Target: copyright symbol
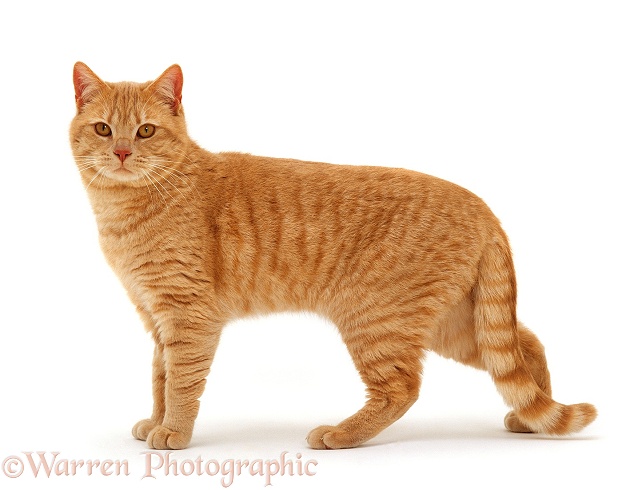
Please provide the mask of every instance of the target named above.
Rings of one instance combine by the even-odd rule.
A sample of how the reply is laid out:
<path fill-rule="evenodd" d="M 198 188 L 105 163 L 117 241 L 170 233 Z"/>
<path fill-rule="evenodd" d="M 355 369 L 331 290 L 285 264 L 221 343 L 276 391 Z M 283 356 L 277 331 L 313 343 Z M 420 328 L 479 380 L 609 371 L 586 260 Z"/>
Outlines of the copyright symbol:
<path fill-rule="evenodd" d="M 16 456 L 8 456 L 2 463 L 2 470 L 5 476 L 12 478 L 17 478 L 23 473 L 24 469 L 24 464 L 20 458 Z"/>

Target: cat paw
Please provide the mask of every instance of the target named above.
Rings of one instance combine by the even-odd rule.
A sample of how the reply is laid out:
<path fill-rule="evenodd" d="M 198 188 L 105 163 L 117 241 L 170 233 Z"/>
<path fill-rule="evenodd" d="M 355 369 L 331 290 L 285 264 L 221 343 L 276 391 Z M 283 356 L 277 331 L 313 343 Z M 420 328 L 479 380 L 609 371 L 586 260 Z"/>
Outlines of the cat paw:
<path fill-rule="evenodd" d="M 161 425 L 155 425 L 150 431 L 146 439 L 148 446 L 154 449 L 183 449 L 187 447 L 191 439 L 191 434 L 187 434 L 180 432 L 176 432 Z"/>
<path fill-rule="evenodd" d="M 152 429 L 158 425 L 156 422 L 151 419 L 145 419 L 136 423 L 132 429 L 132 434 L 134 438 L 144 441 L 147 440 L 148 435 Z"/>
<path fill-rule="evenodd" d="M 504 423 L 505 426 L 509 431 L 519 433 L 532 433 L 533 431 L 520 421 L 518 417 L 514 411 L 511 411 L 505 416 Z"/>
<path fill-rule="evenodd" d="M 307 442 L 312 449 L 336 449 L 351 448 L 356 446 L 361 442 L 355 442 L 353 436 L 349 433 L 340 429 L 335 426 L 320 426 L 309 433 L 307 437 Z"/>

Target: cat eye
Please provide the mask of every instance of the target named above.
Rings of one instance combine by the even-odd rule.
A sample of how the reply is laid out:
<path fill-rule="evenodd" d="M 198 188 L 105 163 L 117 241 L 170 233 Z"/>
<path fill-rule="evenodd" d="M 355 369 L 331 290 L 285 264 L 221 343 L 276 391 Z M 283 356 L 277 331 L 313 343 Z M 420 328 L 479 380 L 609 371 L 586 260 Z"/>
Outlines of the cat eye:
<path fill-rule="evenodd" d="M 152 136 L 154 134 L 155 130 L 155 126 L 151 124 L 143 124 L 139 129 L 137 133 L 138 136 L 142 138 L 148 138 Z"/>
<path fill-rule="evenodd" d="M 110 136 L 112 133 L 111 129 L 106 123 L 100 122 L 95 124 L 95 132 L 101 136 Z"/>

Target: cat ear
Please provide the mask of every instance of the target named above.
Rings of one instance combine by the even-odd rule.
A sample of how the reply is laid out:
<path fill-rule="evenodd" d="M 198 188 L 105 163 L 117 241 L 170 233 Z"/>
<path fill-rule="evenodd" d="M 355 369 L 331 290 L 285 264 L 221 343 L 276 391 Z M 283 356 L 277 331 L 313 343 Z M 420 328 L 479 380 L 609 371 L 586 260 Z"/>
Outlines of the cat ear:
<path fill-rule="evenodd" d="M 166 103 L 170 106 L 174 115 L 179 115 L 182 110 L 182 94 L 183 76 L 180 66 L 175 64 L 166 69 L 161 76 L 152 83 L 149 88 L 155 91 L 162 99 Z"/>
<path fill-rule="evenodd" d="M 106 85 L 88 66 L 81 62 L 77 62 L 74 66 L 73 76 L 76 104 L 79 111 L 83 108 L 84 105 L 92 100 L 96 94 L 100 92 Z"/>

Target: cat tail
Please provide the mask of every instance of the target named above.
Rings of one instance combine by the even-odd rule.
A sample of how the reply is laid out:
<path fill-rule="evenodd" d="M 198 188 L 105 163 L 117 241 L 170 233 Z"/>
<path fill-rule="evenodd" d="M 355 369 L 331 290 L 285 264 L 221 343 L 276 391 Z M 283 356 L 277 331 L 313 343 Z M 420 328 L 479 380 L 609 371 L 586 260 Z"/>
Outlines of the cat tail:
<path fill-rule="evenodd" d="M 525 362 L 518 338 L 516 314 L 516 284 L 512 258 L 507 239 L 503 233 L 487 246 L 480 261 L 477 282 L 474 289 L 474 320 L 476 328 L 476 339 L 484 366 L 491 375 L 498 390 L 517 417 L 530 431 L 555 435 L 563 435 L 579 431 L 596 419 L 596 410 L 593 405 L 587 404 L 563 405 L 553 400 L 538 386 Z"/>

